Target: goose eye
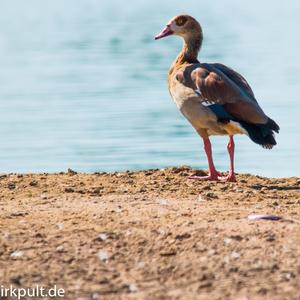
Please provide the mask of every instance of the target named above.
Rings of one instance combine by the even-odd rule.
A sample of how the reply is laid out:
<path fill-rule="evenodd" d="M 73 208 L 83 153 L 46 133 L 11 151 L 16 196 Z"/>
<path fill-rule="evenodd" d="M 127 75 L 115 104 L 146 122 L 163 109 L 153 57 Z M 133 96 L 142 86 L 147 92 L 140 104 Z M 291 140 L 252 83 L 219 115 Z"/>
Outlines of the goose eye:
<path fill-rule="evenodd" d="M 176 25 L 178 26 L 182 26 L 186 23 L 187 19 L 188 18 L 183 17 L 179 17 L 176 21 Z"/>

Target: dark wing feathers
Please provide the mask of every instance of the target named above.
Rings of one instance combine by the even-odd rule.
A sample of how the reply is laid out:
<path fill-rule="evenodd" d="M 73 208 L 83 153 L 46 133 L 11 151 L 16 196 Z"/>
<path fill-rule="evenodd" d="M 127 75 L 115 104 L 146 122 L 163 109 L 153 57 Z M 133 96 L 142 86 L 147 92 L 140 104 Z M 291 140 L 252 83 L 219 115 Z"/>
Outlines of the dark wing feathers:
<path fill-rule="evenodd" d="M 230 68 L 222 64 L 218 63 L 215 63 L 211 65 L 213 65 L 222 72 L 239 86 L 242 87 L 245 92 L 256 101 L 255 98 L 254 94 L 251 88 L 244 77 Z"/>
<path fill-rule="evenodd" d="M 237 118 L 250 123 L 259 124 L 263 124 L 267 123 L 268 119 L 258 104 L 255 98 L 252 90 L 244 78 L 233 70 L 221 64 L 199 64 L 191 73 L 191 79 L 196 87 L 201 93 L 204 98 L 210 101 L 224 105 L 225 110 L 230 114 Z"/>
<path fill-rule="evenodd" d="M 267 117 L 259 105 L 251 88 L 243 76 L 222 64 L 199 64 L 188 65 L 185 69 L 178 73 L 176 77 L 182 84 L 193 89 L 199 96 L 203 104 L 208 103 L 208 107 L 213 111 L 221 122 L 227 122 L 230 120 L 238 121 L 246 130 L 252 140 L 266 148 L 272 148 L 276 143 L 273 135 L 273 131 L 278 132 L 279 128 L 275 121 Z"/>

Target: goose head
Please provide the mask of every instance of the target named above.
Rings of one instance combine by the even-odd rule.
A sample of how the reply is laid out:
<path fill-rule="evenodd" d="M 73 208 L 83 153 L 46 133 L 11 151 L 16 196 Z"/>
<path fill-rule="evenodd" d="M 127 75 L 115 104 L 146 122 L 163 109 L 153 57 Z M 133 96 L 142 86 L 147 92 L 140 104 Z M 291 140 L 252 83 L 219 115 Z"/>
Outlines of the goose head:
<path fill-rule="evenodd" d="M 172 35 L 176 35 L 181 37 L 186 41 L 196 38 L 198 38 L 202 39 L 202 30 L 200 25 L 197 20 L 192 17 L 193 16 L 185 15 L 180 15 L 174 17 L 168 22 L 166 26 L 159 34 L 155 36 L 155 40 L 161 39 L 168 36 Z"/>

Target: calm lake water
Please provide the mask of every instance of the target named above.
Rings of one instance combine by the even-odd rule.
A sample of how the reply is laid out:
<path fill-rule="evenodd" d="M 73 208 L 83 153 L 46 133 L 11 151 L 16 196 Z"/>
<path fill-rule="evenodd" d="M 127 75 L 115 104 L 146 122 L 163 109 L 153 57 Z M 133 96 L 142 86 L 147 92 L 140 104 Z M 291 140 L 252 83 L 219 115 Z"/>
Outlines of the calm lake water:
<path fill-rule="evenodd" d="M 281 131 L 277 138 L 278 144 L 272 151 L 264 150 L 244 136 L 237 137 L 236 171 L 277 177 L 300 175 L 300 125 L 299 118 L 300 68 L 299 1 L 242 1 L 238 0 L 206 1 L 153 1 L 132 0 L 127 3 L 120 0 L 30 0 L 26 1 L 2 0 L 0 7 L 0 172 L 53 172 L 65 170 L 69 167 L 79 171 L 110 171 L 130 169 L 160 168 L 168 166 L 189 165 L 199 168 L 208 168 L 201 140 L 179 112 L 167 93 L 166 76 L 170 64 L 181 48 L 181 41 L 173 36 L 156 42 L 153 38 L 173 15 L 185 12 L 193 15 L 202 23 L 205 39 L 200 58 L 204 62 L 222 62 L 242 73 L 247 78 L 264 110 L 280 124 Z M 221 171 L 228 170 L 227 137 L 214 137 L 213 142 L 216 164 Z"/>

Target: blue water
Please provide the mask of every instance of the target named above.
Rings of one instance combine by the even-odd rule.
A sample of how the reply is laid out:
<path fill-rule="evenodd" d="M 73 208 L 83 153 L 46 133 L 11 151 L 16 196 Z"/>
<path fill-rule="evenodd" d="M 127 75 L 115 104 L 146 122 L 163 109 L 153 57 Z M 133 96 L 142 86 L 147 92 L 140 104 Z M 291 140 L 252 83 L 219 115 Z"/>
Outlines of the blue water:
<path fill-rule="evenodd" d="M 264 110 L 280 124 L 281 128 L 277 146 L 271 151 L 265 150 L 253 143 L 245 136 L 236 137 L 236 171 L 277 177 L 300 175 L 300 121 L 299 97 L 300 87 L 300 35 L 299 0 L 282 2 L 254 0 L 250 1 L 231 0 L 213 1 L 166 1 L 72 0 L 1 0 L 0 8 L 0 172 L 51 172 L 65 170 L 69 167 L 79 171 L 110 171 L 130 169 L 160 168 L 168 166 L 189 165 L 199 168 L 207 168 L 201 140 L 177 110 L 167 91 L 166 76 L 170 64 L 181 48 L 181 41 L 174 37 L 154 42 L 153 36 L 160 31 L 172 16 L 184 12 L 194 15 L 202 24 L 205 38 L 200 58 L 203 62 L 222 62 L 242 73 L 247 78 Z M 227 137 L 214 137 L 213 143 L 216 164 L 222 172 L 228 168 Z"/>

